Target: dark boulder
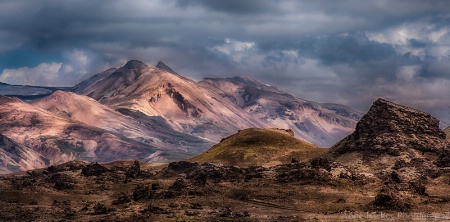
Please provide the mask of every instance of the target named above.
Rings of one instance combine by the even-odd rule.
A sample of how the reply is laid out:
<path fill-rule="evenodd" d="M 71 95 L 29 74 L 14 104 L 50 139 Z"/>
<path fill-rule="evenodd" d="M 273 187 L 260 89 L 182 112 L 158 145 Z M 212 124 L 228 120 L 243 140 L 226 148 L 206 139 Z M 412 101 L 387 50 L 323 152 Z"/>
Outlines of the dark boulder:
<path fill-rule="evenodd" d="M 109 171 L 107 168 L 97 163 L 92 163 L 90 164 L 89 164 L 82 169 L 81 174 L 85 176 L 98 176 Z"/>
<path fill-rule="evenodd" d="M 410 203 L 408 203 L 408 200 L 402 197 L 398 194 L 398 191 L 388 186 L 384 186 L 379 192 L 376 196 L 375 199 L 372 204 L 377 208 L 379 209 L 388 210 L 407 211 L 408 210 L 412 207 Z"/>
<path fill-rule="evenodd" d="M 200 164 L 191 162 L 184 161 L 180 161 L 178 162 L 172 162 L 168 165 L 167 169 L 171 170 L 177 173 L 185 173 L 190 171 L 197 167 Z"/>

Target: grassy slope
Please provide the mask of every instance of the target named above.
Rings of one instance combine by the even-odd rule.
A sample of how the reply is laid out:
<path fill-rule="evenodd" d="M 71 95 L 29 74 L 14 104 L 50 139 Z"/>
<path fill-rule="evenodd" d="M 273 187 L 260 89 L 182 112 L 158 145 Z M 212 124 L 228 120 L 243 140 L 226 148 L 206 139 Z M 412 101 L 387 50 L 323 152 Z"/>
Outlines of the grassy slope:
<path fill-rule="evenodd" d="M 239 132 L 223 140 L 202 154 L 189 160 L 195 162 L 209 162 L 240 166 L 251 165 L 273 165 L 281 163 L 288 163 L 294 157 L 300 160 L 305 160 L 319 155 L 328 151 L 328 149 L 324 149 L 318 148 L 314 145 L 296 138 L 283 130 L 271 129 L 264 129 L 250 128 Z"/>

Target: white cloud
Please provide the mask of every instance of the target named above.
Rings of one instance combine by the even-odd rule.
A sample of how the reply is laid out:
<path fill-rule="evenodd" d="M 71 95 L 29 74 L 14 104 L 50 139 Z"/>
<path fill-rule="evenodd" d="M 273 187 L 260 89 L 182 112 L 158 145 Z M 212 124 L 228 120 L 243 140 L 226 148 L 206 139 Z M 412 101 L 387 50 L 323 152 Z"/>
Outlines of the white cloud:
<path fill-rule="evenodd" d="M 14 69 L 4 69 L 0 75 L 0 82 L 4 82 L 9 84 L 26 85 L 53 86 L 72 86 L 85 78 L 91 67 L 92 59 L 86 51 L 75 49 L 63 52 L 63 62 L 54 62 L 42 63 L 34 67 L 22 67 Z"/>
<path fill-rule="evenodd" d="M 417 75 L 420 69 L 420 66 L 418 65 L 411 65 L 407 66 L 404 66 L 398 67 L 398 70 L 396 74 L 399 79 L 408 82 L 413 81 Z"/>
<path fill-rule="evenodd" d="M 247 51 L 254 49 L 255 45 L 255 42 L 244 41 L 240 41 L 228 38 L 224 39 L 225 43 L 221 45 L 215 46 L 212 48 L 219 51 L 229 56 L 235 55 L 240 53 L 244 53 Z"/>
<path fill-rule="evenodd" d="M 432 56 L 440 60 L 443 58 L 448 58 L 450 55 L 450 44 L 448 45 L 435 45 L 428 47 L 427 46 L 426 53 L 427 55 Z"/>
<path fill-rule="evenodd" d="M 216 50 L 227 55 L 228 56 L 235 62 L 242 62 L 242 59 L 248 56 L 254 48 L 255 46 L 255 42 L 245 41 L 239 41 L 234 39 L 227 38 L 223 40 L 225 41 L 222 45 L 218 45 L 211 48 L 212 50 Z"/>
<path fill-rule="evenodd" d="M 62 65 L 62 63 L 57 63 L 54 62 L 50 63 L 41 63 L 40 65 L 31 68 L 27 67 L 23 67 L 16 69 L 4 69 L 0 76 L 0 81 L 5 82 L 10 84 L 29 85 L 47 85 L 52 82 L 56 79 L 58 75 Z"/>
<path fill-rule="evenodd" d="M 414 22 L 405 23 L 401 25 L 392 27 L 376 32 L 367 33 L 368 38 L 373 41 L 390 44 L 394 46 L 398 53 L 402 55 L 408 53 L 419 57 L 423 59 L 427 56 L 432 56 L 437 58 L 449 55 L 450 42 L 444 39 L 445 36 L 449 35 L 449 27 L 439 27 L 434 24 L 427 21 L 412 21 Z M 411 46 L 410 43 L 411 40 L 419 41 L 425 44 L 423 47 Z"/>

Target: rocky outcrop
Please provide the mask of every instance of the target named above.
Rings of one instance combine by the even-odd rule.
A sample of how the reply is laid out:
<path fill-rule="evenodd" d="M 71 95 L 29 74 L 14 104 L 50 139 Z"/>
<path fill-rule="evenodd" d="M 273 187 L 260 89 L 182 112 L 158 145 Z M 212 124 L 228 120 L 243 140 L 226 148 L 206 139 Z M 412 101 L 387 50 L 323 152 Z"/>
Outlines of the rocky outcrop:
<path fill-rule="evenodd" d="M 443 167 L 449 166 L 449 160 L 448 143 L 444 132 L 439 129 L 439 121 L 427 113 L 378 98 L 373 104 L 368 113 L 364 115 L 358 123 L 354 132 L 331 148 L 331 155 L 334 161 L 344 164 L 349 170 L 365 174 L 376 175 L 378 181 L 383 183 L 383 187 L 379 191 L 371 205 L 375 209 L 406 211 L 412 207 L 413 199 L 428 197 L 429 182 L 441 176 Z"/>
<path fill-rule="evenodd" d="M 387 154 L 393 156 L 399 156 L 405 153 L 412 155 L 425 153 L 440 154 L 446 149 L 447 143 L 445 140 L 445 133 L 439 129 L 439 120 L 427 113 L 387 101 L 383 99 L 377 99 L 368 112 L 358 123 L 354 132 L 331 148 L 335 154 L 342 154 L 352 152 L 364 152 L 367 157 L 375 157 L 381 154 Z"/>

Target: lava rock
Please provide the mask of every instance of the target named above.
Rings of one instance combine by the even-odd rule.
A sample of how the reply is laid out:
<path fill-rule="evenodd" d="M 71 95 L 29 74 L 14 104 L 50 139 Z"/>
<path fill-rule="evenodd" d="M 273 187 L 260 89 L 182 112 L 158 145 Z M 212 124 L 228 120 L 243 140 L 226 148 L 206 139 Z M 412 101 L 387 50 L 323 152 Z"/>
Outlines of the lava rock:
<path fill-rule="evenodd" d="M 311 159 L 311 165 L 316 168 L 330 169 L 328 168 L 330 168 L 330 164 L 331 164 L 329 160 L 326 158 L 318 157 Z"/>
<path fill-rule="evenodd" d="M 136 178 L 140 176 L 141 175 L 141 171 L 139 161 L 135 160 L 132 166 L 127 170 L 126 174 L 126 178 Z"/>
<path fill-rule="evenodd" d="M 46 179 L 47 182 L 54 183 L 54 188 L 58 190 L 63 190 L 74 189 L 75 183 L 76 183 L 75 179 L 71 176 L 63 173 L 55 173 L 53 174 L 52 174 L 47 178 Z"/>
<path fill-rule="evenodd" d="M 354 132 L 332 147 L 331 151 L 337 155 L 352 152 L 364 152 L 368 157 L 379 158 L 380 154 L 385 154 L 393 156 L 398 156 L 409 149 L 413 149 L 422 153 L 428 152 L 430 153 L 439 154 L 448 147 L 445 138 L 445 134 L 439 127 L 439 120 L 427 113 L 387 101 L 383 99 L 378 99 L 373 104 L 368 113 L 364 115 L 358 123 Z"/>
<path fill-rule="evenodd" d="M 141 185 L 137 185 L 139 186 L 136 186 L 133 192 L 133 199 L 134 201 L 138 201 L 142 199 L 151 199 L 154 193 L 153 192 L 149 187 L 150 186 Z"/>
<path fill-rule="evenodd" d="M 148 205 L 146 209 L 140 211 L 141 213 L 145 213 L 160 214 L 169 214 L 170 212 L 163 208 L 156 206 L 154 206 L 150 204 L 151 205 Z"/>
<path fill-rule="evenodd" d="M 323 182 L 330 181 L 331 177 L 330 173 L 323 169 L 311 168 L 304 168 L 300 169 L 296 169 L 281 173 L 281 174 L 277 175 L 276 180 L 279 182 L 293 182 L 297 181 L 310 182 Z"/>
<path fill-rule="evenodd" d="M 184 189 L 188 187 L 188 186 L 185 180 L 184 180 L 180 178 L 178 178 L 169 188 L 169 190 L 179 191 L 183 191 Z"/>
<path fill-rule="evenodd" d="M 177 162 L 171 162 L 168 166 L 167 168 L 175 172 L 180 173 L 184 173 L 190 171 L 194 168 L 198 167 L 199 164 L 198 163 L 194 163 L 185 161 L 181 161 Z"/>
<path fill-rule="evenodd" d="M 408 211 L 412 206 L 403 198 L 398 194 L 398 191 L 388 186 L 384 186 L 376 196 L 373 205 L 378 208 L 388 210 Z"/>
<path fill-rule="evenodd" d="M 100 203 L 96 203 L 98 204 L 94 205 L 93 210 L 93 214 L 96 215 L 103 214 L 107 214 L 113 210 L 107 207 L 104 204 Z"/>
<path fill-rule="evenodd" d="M 82 169 L 81 174 L 85 176 L 98 176 L 109 171 L 107 168 L 97 163 L 92 163 L 90 164 L 89 164 Z"/>
<path fill-rule="evenodd" d="M 131 202 L 131 198 L 126 194 L 124 193 L 120 193 L 116 200 L 113 201 L 112 204 L 115 205 L 123 204 Z"/>

